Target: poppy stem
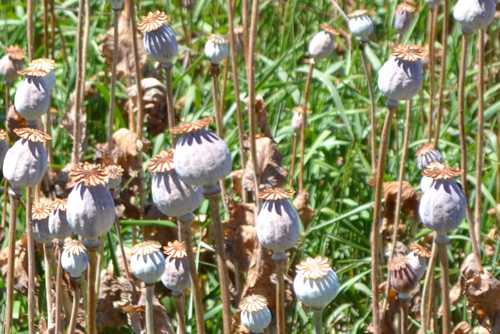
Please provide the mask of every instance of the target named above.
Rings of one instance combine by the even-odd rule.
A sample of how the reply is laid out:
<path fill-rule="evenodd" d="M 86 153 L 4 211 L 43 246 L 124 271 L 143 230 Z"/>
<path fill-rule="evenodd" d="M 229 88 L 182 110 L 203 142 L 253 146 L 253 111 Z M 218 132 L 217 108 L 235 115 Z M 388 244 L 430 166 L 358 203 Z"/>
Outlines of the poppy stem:
<path fill-rule="evenodd" d="M 147 284 L 145 287 L 145 305 L 146 327 L 146 334 L 154 334 L 155 332 L 154 321 L 154 307 L 153 303 L 154 297 L 154 284 Z"/>
<path fill-rule="evenodd" d="M 449 0 L 444 0 L 443 14 L 443 24 L 441 41 L 442 47 L 442 55 L 440 73 L 439 85 L 438 102 L 438 106 L 435 129 L 434 134 L 434 144 L 437 149 L 439 145 L 440 131 L 442 120 L 444 104 L 444 89 L 446 81 L 446 76 L 447 54 L 448 45 L 447 41 L 449 34 L 448 35 L 449 9 Z"/>
<path fill-rule="evenodd" d="M 26 216 L 26 229 L 27 241 L 28 263 L 28 326 L 30 334 L 35 334 L 35 307 L 36 303 L 35 298 L 35 254 L 34 241 L 32 231 L 32 224 L 31 219 L 32 209 L 33 187 L 27 187 L 26 202 L 26 206 L 25 210 Z"/>
<path fill-rule="evenodd" d="M 118 18 L 121 10 L 113 10 L 113 51 L 112 58 L 111 79 L 110 104 L 108 113 L 107 126 L 107 141 L 108 149 L 111 155 L 112 145 L 113 125 L 114 119 L 113 115 L 115 107 L 116 99 L 116 80 L 117 75 L 116 71 L 118 58 Z"/>
<path fill-rule="evenodd" d="M 48 0 L 43 0 L 43 37 L 44 49 L 43 53 L 45 58 L 48 58 L 49 44 L 49 35 L 48 28 L 49 24 L 48 19 L 48 10 L 49 12 L 48 5 Z"/>
<path fill-rule="evenodd" d="M 1 224 L 1 228 L 4 229 L 6 225 L 7 213 L 7 208 L 9 200 L 8 189 L 8 181 L 5 179 L 4 178 L 3 185 L 3 200 L 2 211 Z"/>
<path fill-rule="evenodd" d="M 241 165 L 244 169 L 246 165 L 246 159 L 244 147 L 244 127 L 241 108 L 239 79 L 238 76 L 238 67 L 236 45 L 236 39 L 234 29 L 234 0 L 227 0 L 228 14 L 229 36 L 230 56 L 232 80 L 236 109 L 236 120 L 238 128 L 239 150 Z M 240 192 L 244 202 L 247 202 L 247 193 L 243 186 Z"/>
<path fill-rule="evenodd" d="M 277 334 L 286 334 L 285 309 L 285 290 L 284 273 L 286 265 L 287 260 L 286 255 L 284 258 L 274 259 L 277 280 L 276 293 L 276 316 L 277 330 Z"/>
<path fill-rule="evenodd" d="M 400 300 L 400 334 L 407 334 L 408 330 L 408 300 Z"/>
<path fill-rule="evenodd" d="M 74 287 L 73 294 L 73 301 L 71 311 L 70 319 L 68 327 L 67 334 L 71 334 L 75 333 L 76 323 L 77 317 L 80 298 L 80 279 L 75 279 L 71 278 Z"/>
<path fill-rule="evenodd" d="M 5 319 L 4 321 L 5 325 L 4 334 L 10 334 L 11 332 L 13 307 L 14 266 L 15 264 L 15 254 L 16 232 L 16 225 L 17 217 L 16 213 L 19 199 L 13 195 L 9 195 L 10 197 L 10 209 L 9 224 L 7 268 L 6 287 L 6 303 Z M 4 196 L 7 196 L 7 193 L 4 193 Z"/>
<path fill-rule="evenodd" d="M 314 68 L 315 63 L 313 57 L 309 61 L 308 71 L 307 76 L 304 94 L 304 104 L 303 121 L 301 122 L 300 133 L 300 152 L 299 171 L 298 188 L 300 194 L 304 189 L 303 183 L 304 179 L 305 150 L 305 137 L 307 124 L 308 104 L 312 79 Z"/>
<path fill-rule="evenodd" d="M 184 298 L 184 294 L 182 293 L 177 296 L 175 296 L 176 301 L 177 313 L 177 317 L 178 321 L 177 326 L 177 334 L 185 334 L 186 332 L 185 318 L 184 317 L 185 311 Z"/>
<path fill-rule="evenodd" d="M 291 161 L 290 165 L 289 182 L 289 186 L 292 190 L 293 188 L 295 173 L 296 157 L 297 143 L 297 139 L 298 139 L 297 135 L 294 130 L 294 132 L 292 135 L 292 144 Z"/>
<path fill-rule="evenodd" d="M 34 46 L 34 40 L 33 19 L 33 0 L 27 0 L 27 40 L 28 58 L 28 62 L 30 62 L 33 60 Z"/>
<path fill-rule="evenodd" d="M 429 43 L 428 47 L 429 57 L 429 71 L 428 75 L 429 79 L 429 104 L 428 127 L 427 131 L 428 133 L 428 141 L 432 143 L 433 135 L 433 128 L 434 94 L 434 83 L 435 53 L 435 49 L 434 42 L 435 44 L 436 23 L 438 7 L 437 5 L 429 9 L 430 16 L 429 23 L 429 38 L 428 36 Z"/>
<path fill-rule="evenodd" d="M 51 276 L 52 276 L 50 260 L 49 259 L 50 245 L 44 243 L 42 247 L 43 247 L 44 264 L 45 276 L 45 284 L 47 315 L 47 322 L 48 328 L 53 328 L 52 307 L 51 284 Z"/>
<path fill-rule="evenodd" d="M 449 285 L 449 270 L 448 265 L 447 244 L 439 243 L 438 248 L 441 270 L 441 284 L 442 304 L 443 308 L 442 327 L 442 334 L 450 334 L 450 308 Z"/>
<path fill-rule="evenodd" d="M 87 273 L 87 308 L 86 313 L 88 324 L 88 334 L 96 334 L 96 275 L 98 271 L 97 268 L 97 245 L 93 245 L 89 247 L 88 246 L 89 265 Z"/>
<path fill-rule="evenodd" d="M 135 131 L 140 140 L 142 137 L 142 128 L 144 113 L 143 91 L 142 84 L 142 74 L 140 64 L 140 60 L 138 48 L 137 35 L 137 25 L 135 15 L 135 4 L 134 0 L 128 0 L 128 6 L 127 8 L 130 16 L 131 28 L 131 34 L 134 62 L 134 70 L 137 92 L 137 103 L 138 111 L 135 129 L 130 129 Z M 134 124 L 133 120 L 131 123 Z"/>
<path fill-rule="evenodd" d="M 371 160 L 372 172 L 374 172 L 376 167 L 376 149 L 377 151 L 376 141 L 377 127 L 376 123 L 375 106 L 375 102 L 373 90 L 371 77 L 368 63 L 365 52 L 366 43 L 362 42 L 360 45 L 361 60 L 365 77 L 367 81 L 367 85 L 368 93 L 370 101 L 369 112 L 369 118 L 371 130 L 370 133 L 370 148 Z"/>
<path fill-rule="evenodd" d="M 313 322 L 315 334 L 321 334 L 322 332 L 322 320 L 323 310 L 321 309 L 317 310 L 314 310 L 313 313 Z"/>
<path fill-rule="evenodd" d="M 62 241 L 59 239 L 56 249 L 56 281 L 55 286 L 56 290 L 55 305 L 55 334 L 59 334 L 61 331 L 61 318 L 60 320 L 61 312 L 61 302 L 62 304 L 61 297 L 62 277 L 61 254 Z"/>
<path fill-rule="evenodd" d="M 201 334 L 205 334 L 204 321 L 204 311 L 202 297 L 201 292 L 199 287 L 199 283 L 195 259 L 193 252 L 192 239 L 193 238 L 191 228 L 191 226 L 194 216 L 191 214 L 188 219 L 178 221 L 181 226 L 181 241 L 185 242 L 186 248 L 186 254 L 188 258 L 191 280 L 191 292 L 193 296 L 195 306 L 195 310 L 197 333 Z"/>
<path fill-rule="evenodd" d="M 434 271 L 436 264 L 438 253 L 437 245 L 434 241 L 432 245 L 431 256 L 427 268 L 423 286 L 422 293 L 421 310 L 420 310 L 422 322 L 421 325 L 422 325 L 423 333 L 427 333 L 430 325 L 430 316 L 432 313 L 433 303 L 433 299 L 431 296 L 433 291 L 434 279 Z"/>
<path fill-rule="evenodd" d="M 375 334 L 381 334 L 379 305 L 378 300 L 378 277 L 379 255 L 379 233 L 381 209 L 381 205 L 383 190 L 383 179 L 387 149 L 389 138 L 389 133 L 391 126 L 392 120 L 397 108 L 392 106 L 388 108 L 382 131 L 377 164 L 375 179 L 375 189 L 374 210 L 371 231 L 371 276 L 372 308 L 374 331 Z"/>
<path fill-rule="evenodd" d="M 166 89 L 167 93 L 166 100 L 167 113 L 168 123 L 169 128 L 173 128 L 176 124 L 174 104 L 173 89 L 172 85 L 173 79 L 172 81 L 173 71 L 173 65 L 170 63 L 165 65 L 166 77 Z M 175 145 L 175 136 L 170 131 L 172 147 L 176 146 Z"/>

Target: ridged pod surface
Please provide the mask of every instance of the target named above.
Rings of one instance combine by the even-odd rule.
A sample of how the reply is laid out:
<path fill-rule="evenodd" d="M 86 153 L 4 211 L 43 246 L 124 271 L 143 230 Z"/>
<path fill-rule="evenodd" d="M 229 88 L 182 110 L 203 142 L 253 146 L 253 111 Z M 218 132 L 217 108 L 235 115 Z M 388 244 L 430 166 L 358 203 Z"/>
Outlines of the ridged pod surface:
<path fill-rule="evenodd" d="M 50 201 L 46 199 L 42 199 L 34 203 L 32 210 L 32 215 L 31 220 L 33 237 L 35 241 L 45 244 L 51 242 L 54 238 L 49 229 L 48 220 L 51 210 Z"/>
<path fill-rule="evenodd" d="M 443 163 L 444 161 L 443 157 L 439 150 L 435 149 L 433 144 L 426 143 L 417 150 L 416 155 L 416 161 L 418 170 L 423 170 L 431 164 L 435 162 L 439 163 Z"/>
<path fill-rule="evenodd" d="M 395 12 L 394 17 L 394 27 L 399 34 L 404 34 L 410 27 L 414 18 L 416 9 L 414 6 L 407 3 L 403 3 L 398 5 Z"/>
<path fill-rule="evenodd" d="M 329 31 L 321 30 L 314 35 L 310 41 L 308 47 L 308 54 L 312 57 L 317 60 L 325 58 L 329 56 L 333 52 L 334 48 L 334 37 Z"/>
<path fill-rule="evenodd" d="M 44 78 L 48 73 L 42 70 L 28 68 L 19 72 L 24 75 L 24 79 L 19 84 L 16 88 L 14 100 L 14 105 L 17 112 L 28 121 L 36 121 L 47 112 L 50 104 L 51 94 L 51 88 Z"/>
<path fill-rule="evenodd" d="M 165 269 L 161 277 L 161 280 L 164 286 L 175 294 L 180 294 L 191 285 L 191 281 L 189 263 L 186 252 L 185 247 L 183 242 L 173 241 L 175 242 L 170 242 L 166 248 L 167 257 L 165 261 Z"/>
<path fill-rule="evenodd" d="M 494 20 L 496 11 L 496 0 L 459 0 L 456 4 L 453 10 L 453 16 L 456 21 L 461 24 L 463 33 L 471 33 L 480 29 L 483 29 L 489 26 Z"/>
<path fill-rule="evenodd" d="M 251 295 L 244 298 L 240 304 L 240 308 L 241 312 L 240 314 L 241 324 L 251 332 L 256 334 L 263 333 L 266 328 L 270 325 L 272 319 L 272 315 L 268 307 L 266 298 L 262 296 L 258 295 Z"/>
<path fill-rule="evenodd" d="M 410 292 L 415 289 L 419 281 L 425 273 L 426 269 L 426 264 L 421 261 L 417 255 L 411 252 L 407 255 L 402 255 L 394 257 L 389 264 L 389 281 L 390 285 L 399 295 L 402 299 L 408 298 Z"/>
<path fill-rule="evenodd" d="M 204 47 L 204 52 L 205 56 L 209 59 L 212 64 L 220 64 L 224 60 L 228 58 L 229 54 L 229 47 L 228 43 L 222 36 L 216 35 L 211 35 L 208 39 Z"/>
<path fill-rule="evenodd" d="M 57 199 L 53 201 L 51 206 L 52 208 L 48 221 L 49 232 L 50 232 L 54 239 L 63 240 L 66 238 L 71 236 L 71 229 L 68 222 L 66 214 L 66 200 L 61 199 Z"/>
<path fill-rule="evenodd" d="M 359 10 L 354 12 L 349 15 L 348 26 L 350 31 L 353 36 L 364 42 L 368 41 L 370 36 L 372 35 L 374 30 L 374 26 L 373 22 L 371 18 L 367 13 L 367 12 L 363 10 Z"/>
<path fill-rule="evenodd" d="M 82 243 L 79 240 L 67 239 L 64 245 L 63 251 L 61 254 L 61 265 L 64 270 L 73 278 L 80 278 L 87 268 L 89 264 L 89 260 L 86 249 Z"/>
<path fill-rule="evenodd" d="M 161 250 L 161 246 L 159 243 L 151 241 L 147 241 L 140 244 L 135 245 L 132 251 L 132 255 L 130 258 L 130 269 L 134 276 L 148 285 L 153 284 L 159 281 L 165 269 L 165 259 Z"/>
<path fill-rule="evenodd" d="M 142 31 L 144 35 L 143 40 L 145 50 L 148 55 L 155 60 L 163 64 L 171 63 L 173 59 L 178 53 L 178 47 L 174 30 L 168 25 L 169 19 L 165 13 L 159 11 L 147 13 L 149 14 L 143 17 L 141 21 L 138 25 L 138 29 Z"/>

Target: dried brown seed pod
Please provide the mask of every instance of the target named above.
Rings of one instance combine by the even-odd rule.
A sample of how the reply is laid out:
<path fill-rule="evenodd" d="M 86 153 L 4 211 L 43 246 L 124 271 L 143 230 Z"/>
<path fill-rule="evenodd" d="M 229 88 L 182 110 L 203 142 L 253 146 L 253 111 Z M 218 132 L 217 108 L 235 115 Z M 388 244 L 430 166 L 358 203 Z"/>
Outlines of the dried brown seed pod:
<path fill-rule="evenodd" d="M 389 264 L 389 282 L 391 287 L 398 292 L 399 299 L 408 299 L 410 294 L 416 287 L 425 272 L 426 267 L 415 254 L 411 253 L 407 255 L 400 255 L 393 257 Z"/>

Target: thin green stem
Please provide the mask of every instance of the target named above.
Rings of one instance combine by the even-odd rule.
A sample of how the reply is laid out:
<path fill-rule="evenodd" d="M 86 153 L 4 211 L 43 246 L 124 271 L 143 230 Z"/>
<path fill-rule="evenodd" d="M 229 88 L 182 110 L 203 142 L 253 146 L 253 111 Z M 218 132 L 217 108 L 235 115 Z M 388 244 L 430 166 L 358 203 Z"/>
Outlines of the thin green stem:
<path fill-rule="evenodd" d="M 313 313 L 313 322 L 315 334 L 321 334 L 322 332 L 322 320 L 323 310 L 314 310 Z"/>

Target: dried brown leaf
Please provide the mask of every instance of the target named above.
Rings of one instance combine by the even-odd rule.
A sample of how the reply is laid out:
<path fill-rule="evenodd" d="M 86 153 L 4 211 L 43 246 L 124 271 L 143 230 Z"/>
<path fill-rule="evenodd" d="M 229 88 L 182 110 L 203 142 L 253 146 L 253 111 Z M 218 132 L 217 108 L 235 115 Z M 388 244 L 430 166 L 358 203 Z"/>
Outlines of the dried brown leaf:
<path fill-rule="evenodd" d="M 467 334 L 471 332 L 471 326 L 466 322 L 464 321 L 462 321 L 456 325 L 453 329 L 452 334 Z"/>
<path fill-rule="evenodd" d="M 294 200 L 293 203 L 298 212 L 301 219 L 301 221 L 304 227 L 305 230 L 310 223 L 313 219 L 315 214 L 315 210 L 308 206 L 309 198 L 309 193 L 305 191 L 300 191 L 297 195 Z"/>

